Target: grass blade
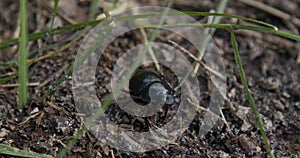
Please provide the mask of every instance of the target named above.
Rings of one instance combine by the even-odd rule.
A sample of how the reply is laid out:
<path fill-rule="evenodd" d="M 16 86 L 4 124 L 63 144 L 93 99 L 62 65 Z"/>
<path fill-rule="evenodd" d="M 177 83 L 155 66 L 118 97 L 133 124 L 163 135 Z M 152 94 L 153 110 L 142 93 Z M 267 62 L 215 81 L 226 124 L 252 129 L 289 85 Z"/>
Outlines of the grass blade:
<path fill-rule="evenodd" d="M 19 50 L 18 69 L 18 80 L 20 85 L 18 89 L 18 97 L 19 99 L 18 108 L 21 109 L 25 106 L 28 98 L 28 87 L 27 89 L 28 76 L 27 71 L 28 73 L 27 60 L 27 51 L 26 49 L 28 40 L 27 39 L 27 10 L 26 8 L 27 0 L 21 0 L 20 3 L 20 24 L 21 32 L 19 46 Z"/>
<path fill-rule="evenodd" d="M 54 0 L 54 11 L 52 16 L 50 26 L 50 30 L 49 28 L 47 34 L 46 39 L 42 46 L 39 50 L 37 54 L 33 60 L 33 62 L 41 55 L 45 48 L 50 36 L 53 26 L 57 12 L 57 9 L 59 0 Z"/>
<path fill-rule="evenodd" d="M 239 54 L 237 43 L 233 29 L 231 29 L 230 32 L 231 36 L 231 40 L 234 51 L 234 55 L 236 63 L 238 67 L 240 77 L 246 93 L 248 101 L 255 117 L 256 121 L 265 144 L 270 157 L 272 158 L 276 158 L 275 157 L 272 151 L 263 127 L 262 122 L 256 107 L 254 100 L 252 96 L 246 80 L 245 78 L 245 74 L 243 69 L 241 60 Z"/>
<path fill-rule="evenodd" d="M 28 40 L 31 41 L 33 41 L 44 38 L 48 36 L 57 35 L 55 34 L 60 34 L 72 31 L 79 29 L 81 29 L 89 26 L 93 26 L 99 24 L 99 23 L 104 20 L 96 20 L 92 21 L 86 22 L 76 24 L 68 25 L 65 26 L 52 29 L 45 30 L 37 33 L 33 33 L 28 36 Z M 5 41 L 1 43 L 0 44 L 0 50 L 8 47 L 12 45 L 17 44 L 19 43 L 19 39 L 13 39 Z"/>
<path fill-rule="evenodd" d="M 142 26 L 140 27 L 151 28 L 161 28 L 182 27 L 192 27 L 190 26 L 199 27 L 209 28 L 224 29 L 228 29 L 232 28 L 237 29 L 241 29 L 255 31 L 257 32 L 268 33 L 282 37 L 296 41 L 300 42 L 300 36 L 290 33 L 282 31 L 280 31 L 269 28 L 258 26 L 243 25 L 233 24 L 198 24 L 188 23 L 186 24 L 166 25 L 159 26 L 155 25 Z M 54 31 L 50 34 L 52 35 L 62 33 L 81 28 L 95 25 L 101 22 L 103 20 L 96 20 L 94 21 L 93 21 L 82 23 L 71 25 L 70 25 L 55 29 L 53 29 Z M 48 30 L 32 34 L 29 36 L 29 40 L 36 40 L 42 38 L 43 38 L 47 31 Z M 15 39 L 7 41 L 0 43 L 0 50 L 14 44 L 18 43 L 18 39 Z M 0 83 L 4 83 L 18 75 L 14 74 L 10 77 L 0 78 Z M 84 29 L 81 34 L 81 35 L 88 30 Z"/>
<path fill-rule="evenodd" d="M 210 29 L 211 33 L 210 35 L 207 30 L 204 34 L 204 38 L 203 43 L 200 49 L 200 50 L 197 55 L 198 60 L 202 60 L 204 53 L 205 52 L 207 47 L 211 40 L 211 36 L 214 34 L 215 30 L 215 28 Z M 217 10 L 215 10 L 219 13 L 224 13 L 226 7 L 228 2 L 228 0 L 222 0 L 218 5 Z M 213 20 L 211 24 L 216 24 L 220 23 L 222 16 L 214 16 Z M 200 65 L 198 62 L 194 62 L 193 64 L 194 68 L 194 73 L 198 72 Z M 188 75 L 190 74 L 189 72 Z"/>
<path fill-rule="evenodd" d="M 257 24 L 270 28 L 274 30 L 278 30 L 279 29 L 275 26 L 265 22 L 253 19 L 235 15 L 220 13 L 202 12 L 171 12 L 166 16 L 177 16 L 186 15 L 203 16 L 219 16 L 229 18 L 233 18 L 242 20 Z M 122 16 L 117 18 L 117 20 L 126 20 L 131 19 L 146 18 L 156 16 L 161 16 L 161 13 L 151 13 L 147 14 L 134 15 L 126 16 Z"/>
<path fill-rule="evenodd" d="M 99 44 L 104 40 L 111 31 L 112 30 L 114 26 L 111 25 L 109 26 L 102 31 L 107 33 L 99 35 L 98 39 L 94 42 L 94 45 L 90 47 L 84 55 L 80 56 L 78 61 L 75 61 L 75 63 L 67 69 L 66 73 L 59 78 L 54 84 L 54 85 L 50 87 L 50 88 L 41 98 L 41 100 L 43 100 L 57 88 L 62 83 L 71 75 L 72 75 L 73 69 L 77 67 L 80 64 L 94 51 L 95 51 L 98 45 Z M 107 20 L 103 22 L 111 23 L 111 19 L 105 19 Z"/>
<path fill-rule="evenodd" d="M 95 16 L 97 10 L 99 6 L 97 5 L 99 5 L 98 0 L 92 0 L 92 2 L 90 6 L 88 17 L 88 20 L 93 20 Z"/>
<path fill-rule="evenodd" d="M 18 76 L 17 75 L 16 73 L 15 73 L 11 75 L 6 77 L 0 78 L 0 84 L 2 84 Z"/>
<path fill-rule="evenodd" d="M 8 145 L 0 144 L 0 153 L 3 154 L 13 156 L 25 157 L 32 158 L 52 158 L 52 156 L 43 154 L 36 153 L 31 151 L 20 150 L 20 149 L 9 146 Z"/>
<path fill-rule="evenodd" d="M 107 33 L 98 35 L 95 39 L 91 46 L 84 52 L 84 54 L 79 57 L 71 67 L 69 67 L 65 75 L 64 75 L 56 82 L 54 86 L 45 93 L 42 98 L 43 98 L 47 97 L 50 93 L 62 83 L 66 78 L 72 74 L 73 70 L 74 69 L 75 69 L 83 62 L 96 50 L 100 43 L 102 43 L 111 32 L 115 24 L 113 20 L 110 18 L 106 18 L 108 19 L 104 19 L 108 22 L 108 26 L 102 31 Z M 61 157 L 65 155 L 68 149 L 71 148 L 86 131 L 86 129 L 87 128 L 83 127 L 79 129 L 75 134 L 69 141 L 67 145 L 67 147 L 63 147 L 60 151 L 57 157 Z"/>
<path fill-rule="evenodd" d="M 168 13 L 168 16 L 178 16 L 183 15 L 183 13 L 188 15 L 205 16 L 221 16 L 229 18 L 234 18 L 243 20 L 258 24 L 259 24 L 266 27 L 256 26 L 252 26 L 233 24 L 202 24 L 202 27 L 221 29 L 228 29 L 229 27 L 224 25 L 231 25 L 235 27 L 236 28 L 242 29 L 246 29 L 260 32 L 269 33 L 283 37 L 291 39 L 296 41 L 300 41 L 300 36 L 286 32 L 280 31 L 277 30 L 277 27 L 267 23 L 260 21 L 252 19 L 234 15 L 217 13 L 201 12 L 182 12 L 181 14 L 175 13 Z M 92 21 L 69 25 L 58 28 L 52 29 L 51 31 L 47 30 L 36 33 L 31 34 L 27 37 L 29 41 L 34 41 L 39 39 L 44 38 L 49 35 L 50 36 L 67 32 L 74 31 L 74 30 L 84 28 L 88 26 L 92 26 L 96 25 L 102 21 L 103 20 L 96 20 Z M 134 19 L 145 18 L 153 16 L 161 16 L 161 12 L 156 14 L 144 14 L 128 16 L 119 17 L 115 20 L 121 20 Z M 20 39 L 11 39 L 0 43 L 0 50 L 1 50 L 15 44 L 18 44 L 19 40 Z M 180 25 L 177 26 L 180 27 Z"/>
<path fill-rule="evenodd" d="M 300 42 L 300 36 L 287 32 L 276 30 L 269 28 L 258 26 L 247 25 L 233 24 L 206 24 L 190 23 L 186 23 L 184 24 L 165 25 L 159 26 L 161 27 L 159 28 L 163 28 L 182 27 L 202 27 L 207 28 L 226 29 L 232 29 L 230 28 L 237 29 L 241 29 L 248 30 L 265 33 L 268 33 L 279 36 L 296 41 Z M 156 25 L 145 25 L 142 27 L 149 28 L 155 28 L 160 27 Z"/>

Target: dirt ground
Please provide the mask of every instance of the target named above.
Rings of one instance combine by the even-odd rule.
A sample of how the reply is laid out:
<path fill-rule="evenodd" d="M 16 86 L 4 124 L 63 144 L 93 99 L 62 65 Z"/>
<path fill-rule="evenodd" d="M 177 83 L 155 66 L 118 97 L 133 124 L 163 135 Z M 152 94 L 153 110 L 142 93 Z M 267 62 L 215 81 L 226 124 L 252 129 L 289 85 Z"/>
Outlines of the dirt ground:
<path fill-rule="evenodd" d="M 80 118 L 76 112 L 72 92 L 72 77 L 68 77 L 58 88 L 45 99 L 40 99 L 74 62 L 77 51 L 83 39 L 63 50 L 59 49 L 78 35 L 78 30 L 50 37 L 47 46 L 51 46 L 41 54 L 42 58 L 29 67 L 29 89 L 30 97 L 29 104 L 23 111 L 17 110 L 17 78 L 12 79 L 0 85 L 0 143 L 23 149 L 56 156 L 61 148 L 65 146 L 82 124 Z M 272 148 L 276 157 L 300 157 L 300 63 L 300 47 L 299 43 L 273 35 L 243 30 L 235 30 L 240 53 L 249 86 L 255 101 Z M 204 157 L 267 157 L 267 152 L 244 91 L 234 59 L 229 32 L 225 30 L 216 30 L 213 36 L 214 41 L 221 51 L 225 66 L 227 78 L 227 95 L 228 99 L 221 108 L 226 121 L 219 119 L 213 128 L 203 137 L 198 137 L 199 127 L 203 113 L 199 110 L 188 130 L 174 142 L 160 149 L 143 153 L 123 152 L 109 146 L 95 138 L 92 133 L 88 132 L 67 152 L 66 157 Z M 97 70 L 96 79 L 97 95 L 101 97 L 109 93 L 105 86 L 109 83 L 111 71 L 114 63 L 120 54 L 144 40 L 139 30 L 134 30 L 120 37 L 105 50 L 105 58 L 101 60 Z M 226 9 L 226 13 L 244 16 L 270 23 L 282 30 L 298 34 L 300 26 L 292 21 L 285 21 L 275 15 L 234 0 L 230 0 Z M 18 37 L 19 32 L 18 21 L 18 1 L 2 0 L 0 4 L 0 42 Z M 61 0 L 56 21 L 53 26 L 57 27 L 86 21 L 89 9 L 90 1 L 65 1 Z M 28 1 L 28 28 L 30 33 L 39 32 L 49 27 L 52 13 L 51 4 L 44 0 Z M 106 113 L 118 124 L 125 124 L 133 127 L 137 131 L 147 131 L 150 127 L 141 120 L 124 113 L 116 104 L 111 104 Z M 175 1 L 172 8 L 182 11 L 209 11 L 215 8 L 219 1 L 215 0 L 192 0 L 188 1 Z M 1 78 L 9 76 L 17 71 L 16 63 L 8 66 L 3 63 L 17 58 L 17 46 L 12 46 L 0 51 L 0 72 Z M 257 0 L 300 19 L 300 2 L 296 0 L 265 0 Z M 208 90 L 209 77 L 205 73 L 198 76 L 202 92 L 200 103 L 207 108 L 210 97 Z M 45 39 L 28 43 L 30 58 L 34 58 Z M 166 2 L 154 0 L 143 0 L 136 2 L 142 5 L 156 5 L 165 6 Z M 187 41 L 180 38 L 174 38 L 175 42 L 180 44 L 192 53 L 196 53 Z M 164 112 L 156 115 L 156 125 L 166 123 Z M 235 23 L 232 19 L 222 19 L 221 23 Z M 164 31 L 158 35 L 157 42 L 165 37 Z M 45 56 L 48 52 L 59 51 L 50 57 Z M 96 14 L 102 13 L 101 6 Z M 0 158 L 9 156 L 0 154 Z M 207 20 L 201 17 L 196 20 Z M 177 81 L 170 81 L 173 85 Z M 167 77 L 168 81 L 173 77 Z"/>

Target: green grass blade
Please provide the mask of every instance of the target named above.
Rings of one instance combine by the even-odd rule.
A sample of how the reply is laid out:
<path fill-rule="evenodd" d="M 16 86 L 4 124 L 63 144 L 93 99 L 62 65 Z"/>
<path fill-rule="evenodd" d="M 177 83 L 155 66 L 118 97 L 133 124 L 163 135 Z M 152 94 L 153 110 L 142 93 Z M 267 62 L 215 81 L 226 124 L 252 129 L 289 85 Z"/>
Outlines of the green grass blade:
<path fill-rule="evenodd" d="M 5 62 L 0 62 L 0 69 L 4 67 L 10 67 L 14 65 L 17 65 L 17 60 L 18 59 L 14 58 L 12 60 Z"/>
<path fill-rule="evenodd" d="M 225 14 L 216 13 L 202 12 L 184 12 L 179 14 L 177 13 L 168 13 L 168 15 L 173 16 L 179 16 L 184 14 L 182 13 L 185 13 L 189 15 L 206 16 L 223 16 L 229 18 L 234 18 L 244 20 L 265 26 L 267 27 L 253 26 L 242 25 L 232 24 L 217 24 L 219 25 L 212 24 L 208 24 L 202 26 L 204 27 L 220 29 L 228 29 L 229 26 L 224 26 L 226 25 L 230 25 L 236 28 L 242 29 L 246 29 L 260 32 L 269 33 L 294 40 L 299 41 L 300 41 L 300 36 L 286 32 L 280 31 L 277 30 L 277 27 L 267 23 L 260 21 L 240 16 Z M 60 34 L 67 32 L 74 31 L 74 30 L 84 28 L 88 26 L 93 26 L 101 22 L 103 20 L 96 20 L 92 21 L 76 24 L 64 26 L 59 28 L 51 29 L 51 31 L 47 30 L 36 33 L 31 34 L 27 37 L 29 41 L 34 41 L 38 39 L 45 38 L 49 33 L 49 36 Z M 137 19 L 141 18 L 145 18 L 153 16 L 161 16 L 161 12 L 156 14 L 146 14 L 127 16 L 119 17 L 115 20 Z M 8 47 L 15 44 L 18 44 L 19 40 L 20 39 L 11 39 L 13 40 L 8 40 L 1 43 L 0 44 L 0 50 Z M 180 25 L 177 26 L 180 27 Z"/>
<path fill-rule="evenodd" d="M 89 21 L 94 19 L 96 12 L 99 6 L 97 5 L 99 5 L 98 0 L 92 0 L 92 2 L 90 6 L 89 14 L 88 15 L 88 19 Z"/>
<path fill-rule="evenodd" d="M 95 25 L 101 22 L 103 20 L 97 20 L 93 21 L 87 22 L 82 23 L 64 26 L 60 28 L 52 29 L 51 31 L 47 30 L 38 33 L 34 33 L 30 35 L 29 36 L 29 41 L 33 41 L 38 39 L 45 38 L 47 35 L 52 36 L 50 35 L 60 34 L 66 32 L 73 31 L 73 30 Z M 272 28 L 273 30 L 277 29 L 276 26 L 260 21 L 252 19 L 234 15 L 218 13 L 200 12 L 185 12 L 179 13 L 175 12 L 177 13 L 168 13 L 168 16 L 179 16 L 187 14 L 187 15 L 206 16 L 223 16 L 229 18 L 234 18 L 251 22 L 263 25 Z M 125 16 L 117 17 L 116 20 L 124 20 L 133 19 L 146 18 L 156 16 L 161 16 L 162 13 L 156 13 L 152 14 L 143 14 L 137 15 Z M 0 43 L 0 50 L 12 45 L 18 43 L 18 39 L 14 39 L 6 41 Z"/>
<path fill-rule="evenodd" d="M 110 19 L 105 19 L 110 22 L 109 26 L 105 28 L 102 32 L 106 32 L 105 34 L 101 34 L 97 36 L 94 42 L 86 51 L 83 55 L 79 57 L 71 67 L 67 70 L 67 74 L 63 75 L 55 84 L 55 86 L 46 93 L 43 97 L 44 98 L 47 96 L 56 88 L 64 81 L 67 75 L 71 75 L 74 69 L 78 66 L 94 52 L 102 41 L 104 41 L 106 37 L 110 34 L 114 26 L 114 21 L 111 21 L 112 20 Z M 85 127 L 81 127 L 78 132 L 75 133 L 75 134 L 68 143 L 67 146 L 67 147 L 62 148 L 57 156 L 57 157 L 61 157 L 65 155 L 68 149 L 72 147 L 77 141 L 85 132 L 86 131 Z"/>
<path fill-rule="evenodd" d="M 62 41 L 62 43 L 50 45 L 46 47 L 46 51 L 47 49 L 51 49 L 53 48 L 61 45 L 62 44 L 66 44 L 59 49 L 47 54 L 47 56 L 52 56 L 68 48 L 81 38 L 84 35 L 82 34 L 75 33 L 75 34 L 64 41 Z M 13 73 L 6 77 L 4 77 L 0 78 L 0 84 L 2 84 L 8 81 L 17 77 L 17 72 L 13 72 Z M 17 59 L 14 59 L 6 63 L 1 63 L 0 65 L 0 69 L 6 66 L 6 64 L 8 68 L 9 67 L 17 65 L 16 60 Z M 29 61 L 27 60 L 29 66 L 38 61 L 39 60 L 33 61 L 34 60 Z M 69 41 L 71 42 L 67 43 L 65 43 Z M 71 40 L 73 41 L 70 41 Z"/>
<path fill-rule="evenodd" d="M 93 46 L 91 46 L 85 54 L 78 58 L 80 59 L 77 61 L 71 66 L 67 69 L 66 73 L 59 78 L 54 84 L 41 98 L 42 101 L 44 99 L 50 94 L 62 83 L 72 74 L 74 68 L 75 68 L 85 60 L 92 52 L 96 50 L 96 46 L 98 46 L 107 36 L 111 31 L 113 28 L 113 26 L 108 26 L 110 27 L 104 28 L 106 29 L 102 31 L 107 33 L 99 35 L 98 39 L 94 42 Z M 106 22 L 111 23 L 111 19 L 107 19 L 103 22 Z"/>
<path fill-rule="evenodd" d="M 46 54 L 45 53 L 44 57 L 46 56 L 50 56 L 50 54 L 56 55 L 60 50 L 60 52 L 70 46 L 70 42 L 72 44 L 74 44 L 74 41 L 77 41 L 82 37 L 79 32 L 75 32 L 74 34 L 64 40 L 48 45 L 43 49 L 51 51 Z M 0 71 L 5 69 L 10 68 L 14 66 L 17 66 L 18 63 L 16 62 L 18 61 L 17 58 L 14 58 L 10 60 L 5 62 L 0 62 Z M 33 61 L 33 59 L 28 59 L 27 61 L 29 65 L 28 64 L 29 68 L 33 63 L 37 62 L 38 59 Z M 29 52 L 29 56 L 30 56 L 38 52 L 40 50 L 36 49 L 33 49 L 33 50 Z M 58 47 L 62 47 L 61 48 L 56 50 L 54 49 Z M 56 53 L 52 53 L 54 52 L 50 50 L 55 50 Z M 12 75 L 15 73 L 11 74 Z M 1 80 L 1 77 L 0 79 Z M 0 82 L 1 84 L 1 81 Z"/>
<path fill-rule="evenodd" d="M 204 32 L 204 37 L 203 42 L 199 51 L 198 52 L 196 58 L 197 56 L 198 61 L 201 61 L 203 57 L 205 51 L 207 47 L 207 46 L 211 40 L 211 36 L 208 31 L 210 30 L 208 30 Z M 196 61 L 195 61 L 192 63 L 193 69 L 187 71 L 186 75 L 184 77 L 177 87 L 175 87 L 175 90 L 181 87 L 182 85 L 186 80 L 188 76 L 192 73 L 197 73 L 200 66 L 198 62 Z M 216 12 L 217 11 L 219 13 L 223 13 L 227 5 L 228 0 L 222 0 L 218 5 Z M 211 24 L 218 24 L 220 21 L 222 17 L 223 16 L 215 16 Z M 214 34 L 215 28 L 212 28 L 211 33 L 212 34 Z M 209 24 L 208 22 L 207 24 Z"/>
<path fill-rule="evenodd" d="M 210 28 L 223 29 L 228 29 L 232 28 L 237 29 L 241 29 L 255 31 L 257 32 L 268 33 L 286 38 L 300 42 L 300 36 L 286 32 L 281 31 L 277 31 L 273 29 L 259 26 L 240 25 L 234 24 L 192 24 L 188 23 L 190 24 L 185 24 L 167 25 L 157 26 L 153 25 L 143 26 L 140 27 L 151 28 L 160 28 L 181 27 L 185 27 L 189 26 L 200 27 Z M 101 20 L 97 20 L 89 22 L 72 25 L 69 25 L 58 29 L 54 29 L 55 31 L 51 33 L 53 34 L 57 34 L 69 31 L 71 31 L 67 29 L 76 29 L 84 27 L 91 26 L 95 25 L 101 22 Z M 19 39 L 13 39 L 15 40 L 11 40 L 1 43 L 0 44 L 0 50 L 2 46 L 6 47 L 12 44 L 18 43 L 17 40 Z M 46 31 L 38 33 L 36 33 L 31 35 L 32 39 L 37 39 L 42 38 Z M 3 83 L 9 80 L 10 77 L 0 78 L 0 83 Z M 87 32 L 87 29 L 84 29 L 83 32 Z M 17 75 L 13 74 L 14 76 L 10 78 L 13 78 Z"/>
<path fill-rule="evenodd" d="M 89 26 L 93 26 L 99 24 L 99 23 L 104 20 L 96 20 L 92 21 L 75 24 L 69 25 L 57 28 L 45 30 L 40 32 L 31 34 L 28 36 L 28 40 L 31 41 L 33 41 L 44 38 L 48 36 L 57 35 L 55 34 L 60 34 L 73 31 L 75 30 L 84 28 Z M 0 44 L 0 50 L 8 47 L 12 45 L 17 44 L 19 43 L 19 39 L 13 39 L 5 41 L 1 43 Z"/>
<path fill-rule="evenodd" d="M 47 33 L 46 39 L 42 46 L 39 50 L 37 54 L 33 60 L 34 61 L 41 55 L 45 48 L 50 36 L 53 26 L 57 12 L 57 9 L 59 0 L 54 0 L 54 10 L 51 20 L 50 27 Z"/>
<path fill-rule="evenodd" d="M 54 22 L 57 12 L 57 11 L 59 0 L 54 0 L 54 10 L 51 21 L 50 26 L 50 31 L 53 27 Z"/>
<path fill-rule="evenodd" d="M 159 28 L 163 28 L 182 27 L 202 27 L 207 28 L 226 29 L 232 29 L 230 28 L 237 29 L 241 29 L 248 30 L 265 33 L 269 33 L 275 35 L 300 42 L 300 36 L 287 32 L 277 30 L 279 31 L 277 31 L 273 29 L 260 26 L 243 25 L 237 24 L 203 24 L 191 23 L 187 23 L 185 24 L 181 24 L 165 25 L 159 26 L 161 27 Z M 160 27 L 156 25 L 145 25 L 142 27 L 149 28 L 155 28 Z"/>
<path fill-rule="evenodd" d="M 19 46 L 18 67 L 18 79 L 19 83 L 18 94 L 19 101 L 18 106 L 19 109 L 21 109 L 26 105 L 28 97 L 28 90 L 27 86 L 28 80 L 27 54 L 27 49 L 26 51 L 27 45 L 27 10 L 26 8 L 27 0 L 21 0 L 20 3 L 20 25 L 21 30 Z"/>
<path fill-rule="evenodd" d="M 2 144 L 0 144 L 0 153 L 3 154 L 11 156 L 27 157 L 30 158 L 53 158 L 53 157 L 49 155 L 41 154 L 30 151 L 21 150 L 17 148 Z"/>
<path fill-rule="evenodd" d="M 217 7 L 216 11 L 218 12 L 216 13 L 220 13 L 223 14 L 227 6 L 228 0 L 224 0 L 220 1 L 220 2 Z M 223 16 L 215 16 L 212 23 L 215 24 L 220 23 L 220 21 L 222 17 Z"/>
<path fill-rule="evenodd" d="M 207 46 L 211 40 L 211 36 L 213 34 L 214 34 L 215 28 L 214 28 L 210 30 L 211 31 L 211 35 L 208 33 L 208 31 L 204 32 L 204 37 L 203 44 L 202 44 L 200 49 L 197 55 L 198 60 L 202 60 L 204 53 L 207 47 Z M 217 13 L 224 13 L 226 7 L 228 2 L 228 0 L 222 0 L 218 5 L 217 9 Z M 220 23 L 222 16 L 214 16 L 213 20 L 211 24 L 216 24 Z M 198 71 L 200 64 L 198 62 L 194 61 L 193 65 L 194 69 L 194 73 L 196 73 Z M 191 73 L 187 73 L 188 76 Z"/>
<path fill-rule="evenodd" d="M 18 74 L 13 74 L 11 75 L 6 77 L 0 78 L 0 84 L 2 84 L 18 76 L 16 75 Z"/>
<path fill-rule="evenodd" d="M 272 158 L 276 158 L 275 157 L 272 151 L 263 127 L 262 122 L 256 107 L 254 100 L 252 96 L 246 80 L 244 71 L 243 69 L 241 60 L 239 54 L 237 43 L 233 29 L 230 30 L 231 36 L 231 41 L 234 51 L 234 55 L 236 63 L 237 64 L 241 80 L 244 87 L 245 93 L 246 91 L 247 98 L 254 115 L 258 126 L 264 142 L 265 144 L 270 157 Z"/>
<path fill-rule="evenodd" d="M 233 18 L 242 20 L 258 24 L 266 27 L 271 28 L 274 30 L 278 30 L 279 29 L 275 26 L 265 22 L 253 19 L 240 16 L 228 14 L 220 13 L 201 12 L 171 12 L 167 14 L 169 15 L 167 16 L 176 16 L 187 15 L 204 16 L 220 16 L 229 18 Z M 134 19 L 143 18 L 147 18 L 155 16 L 161 16 L 161 13 L 150 13 L 148 14 L 133 15 L 127 16 L 122 16 L 117 18 L 117 20 L 123 20 Z"/>
<path fill-rule="evenodd" d="M 87 130 L 84 125 L 83 127 L 78 130 L 75 134 L 69 141 L 66 147 L 61 148 L 60 151 L 56 157 L 56 158 L 60 158 L 64 156 L 71 147 L 75 145 L 78 140 L 84 135 Z"/>

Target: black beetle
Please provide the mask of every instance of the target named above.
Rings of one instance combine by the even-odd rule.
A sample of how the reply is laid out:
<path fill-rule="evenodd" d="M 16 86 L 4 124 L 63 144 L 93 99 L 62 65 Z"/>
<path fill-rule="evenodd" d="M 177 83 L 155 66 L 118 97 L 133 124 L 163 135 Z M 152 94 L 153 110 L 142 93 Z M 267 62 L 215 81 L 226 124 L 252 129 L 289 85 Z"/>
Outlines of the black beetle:
<path fill-rule="evenodd" d="M 129 84 L 129 90 L 131 97 L 132 95 L 133 100 L 144 105 L 145 105 L 151 102 L 151 98 L 153 103 L 163 103 L 167 105 L 171 105 L 175 103 L 175 99 L 173 95 L 174 91 L 173 90 L 163 77 L 151 71 L 143 70 L 136 70 L 130 79 Z"/>

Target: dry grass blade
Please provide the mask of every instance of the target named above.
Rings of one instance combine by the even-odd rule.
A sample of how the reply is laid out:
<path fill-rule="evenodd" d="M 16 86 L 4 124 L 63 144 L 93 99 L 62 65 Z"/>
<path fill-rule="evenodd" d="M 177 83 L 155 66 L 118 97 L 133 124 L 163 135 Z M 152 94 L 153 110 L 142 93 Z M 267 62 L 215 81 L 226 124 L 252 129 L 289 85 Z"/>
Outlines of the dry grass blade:
<path fill-rule="evenodd" d="M 288 14 L 277 9 L 263 3 L 257 1 L 251 0 L 236 0 L 239 1 L 253 7 L 257 8 L 266 12 L 270 14 L 278 17 L 286 21 L 292 21 L 296 26 L 300 27 L 300 21 L 299 19 Z"/>

